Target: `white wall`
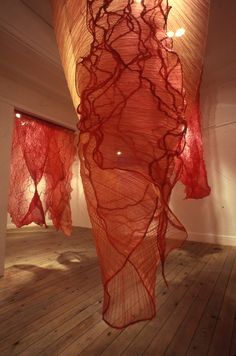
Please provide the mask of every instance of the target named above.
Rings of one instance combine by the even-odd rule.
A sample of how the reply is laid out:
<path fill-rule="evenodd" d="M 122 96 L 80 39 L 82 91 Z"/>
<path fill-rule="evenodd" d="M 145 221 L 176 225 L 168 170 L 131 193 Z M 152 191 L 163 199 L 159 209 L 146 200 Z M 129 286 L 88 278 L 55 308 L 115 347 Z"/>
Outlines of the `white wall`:
<path fill-rule="evenodd" d="M 2 276 L 4 271 L 5 240 L 6 224 L 7 215 L 6 215 L 8 199 L 9 175 L 10 160 L 11 144 L 11 135 L 13 124 L 13 110 L 12 106 L 0 100 L 0 118 L 4 117 L 4 120 L 0 120 L 0 165 L 1 169 L 0 180 L 0 276 Z"/>
<path fill-rule="evenodd" d="M 212 0 L 209 28 L 209 35 L 207 45 L 207 53 L 205 62 L 203 82 L 201 95 L 202 101 L 204 150 L 209 180 L 212 191 L 209 197 L 198 201 L 190 200 L 183 200 L 184 195 L 183 188 L 179 184 L 176 188 L 172 201 L 173 210 L 184 224 L 189 232 L 189 237 L 195 240 L 220 243 L 225 244 L 236 245 L 236 191 L 235 187 L 236 175 L 236 65 L 235 19 L 236 11 L 236 0 L 228 0 L 226 6 L 225 2 L 218 0 Z"/>
<path fill-rule="evenodd" d="M 87 207 L 84 194 L 80 173 L 80 168 L 79 161 L 76 161 L 73 166 L 73 176 L 71 184 L 73 189 L 71 203 L 72 214 L 72 218 L 73 226 L 77 226 L 90 228 L 91 224 L 87 209 Z"/>

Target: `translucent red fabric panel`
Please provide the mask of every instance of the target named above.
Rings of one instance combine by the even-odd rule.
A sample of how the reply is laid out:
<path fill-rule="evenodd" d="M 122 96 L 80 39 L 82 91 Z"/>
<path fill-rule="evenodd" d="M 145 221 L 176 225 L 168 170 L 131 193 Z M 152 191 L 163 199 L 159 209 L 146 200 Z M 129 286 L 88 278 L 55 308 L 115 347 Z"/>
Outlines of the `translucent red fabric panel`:
<path fill-rule="evenodd" d="M 155 289 L 157 264 L 161 262 L 164 270 L 164 260 L 171 250 L 180 246 L 186 238 L 186 230 L 168 206 L 172 190 L 177 181 L 182 178 L 187 187 L 187 196 L 198 197 L 199 183 L 204 182 L 205 195 L 209 192 L 204 168 L 199 175 L 205 174 L 201 182 L 191 179 L 189 173 L 195 177 L 193 161 L 204 167 L 199 123 L 195 125 L 194 105 L 200 80 L 202 53 L 196 67 L 197 75 L 192 78 L 194 87 L 187 78 L 186 84 L 191 92 L 187 106 L 184 84 L 184 68 L 177 52 L 173 50 L 173 40 L 167 37 L 168 14 L 170 10 L 167 0 L 89 0 L 58 2 L 53 2 L 55 21 L 55 29 L 65 71 L 74 100 L 78 94 L 81 101 L 78 110 L 79 116 L 81 172 L 103 278 L 104 292 L 103 316 L 105 321 L 114 327 L 121 328 L 137 321 L 149 319 L 155 315 Z M 190 138 L 189 125 L 198 139 L 190 139 L 186 146 L 186 131 Z M 194 66 L 192 61 L 187 60 L 186 69 L 191 71 Z"/>
<path fill-rule="evenodd" d="M 76 148 L 75 143 L 75 136 L 73 131 L 34 118 L 28 115 L 21 113 L 19 118 L 15 119 L 12 148 L 9 202 L 8 210 L 13 223 L 18 227 L 32 223 L 46 226 L 46 213 L 57 229 L 61 229 L 68 236 L 71 232 L 71 214 L 70 203 L 71 187 L 70 182 L 72 177 L 71 166 L 75 159 Z"/>
<path fill-rule="evenodd" d="M 203 152 L 201 132 L 200 123 L 201 116 L 200 115 L 200 94 L 199 92 L 200 86 L 199 86 L 196 98 L 196 101 L 193 106 L 191 113 L 188 117 L 188 127 L 187 132 L 185 138 L 186 141 L 184 150 L 181 156 L 183 167 L 181 178 L 181 180 L 184 184 L 186 188 L 186 198 L 190 198 L 199 199 L 204 197 L 210 194 L 210 188 L 207 181 L 207 177 L 205 165 L 203 158 Z"/>

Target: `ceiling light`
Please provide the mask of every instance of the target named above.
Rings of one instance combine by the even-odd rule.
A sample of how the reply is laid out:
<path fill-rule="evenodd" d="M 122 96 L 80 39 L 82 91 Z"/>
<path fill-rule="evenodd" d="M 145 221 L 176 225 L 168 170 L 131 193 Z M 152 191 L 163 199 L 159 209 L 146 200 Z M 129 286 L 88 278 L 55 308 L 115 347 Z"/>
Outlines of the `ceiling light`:
<path fill-rule="evenodd" d="M 180 37 L 184 35 L 185 33 L 185 29 L 184 28 L 180 28 L 175 32 L 175 36 L 178 37 Z"/>
<path fill-rule="evenodd" d="M 174 37 L 175 33 L 172 31 L 168 31 L 167 33 L 167 37 L 171 38 Z"/>

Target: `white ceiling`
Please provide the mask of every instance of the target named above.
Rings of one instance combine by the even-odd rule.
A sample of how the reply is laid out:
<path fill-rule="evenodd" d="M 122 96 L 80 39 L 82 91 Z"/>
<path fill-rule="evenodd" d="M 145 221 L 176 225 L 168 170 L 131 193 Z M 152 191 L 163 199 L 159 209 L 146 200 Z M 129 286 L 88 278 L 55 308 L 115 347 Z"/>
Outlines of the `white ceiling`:
<path fill-rule="evenodd" d="M 51 9 L 50 0 L 20 0 L 23 4 L 29 8 L 42 19 L 48 24 L 51 26 L 52 22 L 52 14 Z"/>
<path fill-rule="evenodd" d="M 3 98 L 17 107 L 23 110 L 59 123 L 69 127 L 74 127 L 77 119 L 71 100 L 60 61 L 59 55 L 51 19 L 50 0 L 0 0 L 0 46 L 1 50 L 0 63 L 0 98 Z"/>

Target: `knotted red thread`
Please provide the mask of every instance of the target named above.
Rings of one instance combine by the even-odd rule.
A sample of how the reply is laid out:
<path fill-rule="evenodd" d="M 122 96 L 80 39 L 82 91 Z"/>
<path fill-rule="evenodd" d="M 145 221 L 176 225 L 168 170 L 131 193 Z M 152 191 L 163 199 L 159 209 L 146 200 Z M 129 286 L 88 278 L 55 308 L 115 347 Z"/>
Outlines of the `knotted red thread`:
<path fill-rule="evenodd" d="M 70 184 L 72 176 L 71 169 L 73 163 L 75 159 L 76 147 L 74 143 L 75 136 L 73 131 L 37 119 L 25 114 L 21 113 L 21 118 L 17 118 L 15 122 L 12 147 L 9 204 L 8 210 L 13 223 L 18 227 L 32 223 L 46 226 L 46 213 L 57 229 L 61 229 L 65 234 L 70 235 L 71 231 L 71 217 L 70 200 L 72 188 Z"/>
<path fill-rule="evenodd" d="M 103 316 L 105 321 L 113 327 L 121 328 L 135 322 L 152 318 L 155 314 L 155 289 L 157 264 L 161 261 L 164 270 L 164 262 L 167 255 L 172 249 L 180 246 L 186 238 L 186 231 L 168 206 L 172 188 L 181 177 L 186 182 L 186 161 L 183 165 L 187 123 L 185 93 L 183 86 L 183 69 L 178 55 L 173 50 L 173 41 L 166 36 L 168 16 L 170 9 L 166 0 L 137 1 L 133 0 L 91 0 L 78 2 L 70 0 L 64 3 L 53 1 L 57 39 L 70 88 L 75 102 L 76 90 L 81 102 L 78 110 L 79 116 L 81 173 L 103 278 L 104 292 Z M 74 72 L 76 80 L 72 81 Z M 202 160 L 201 154 L 196 158 Z"/>

